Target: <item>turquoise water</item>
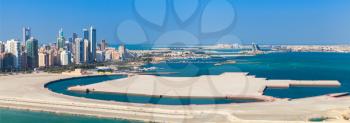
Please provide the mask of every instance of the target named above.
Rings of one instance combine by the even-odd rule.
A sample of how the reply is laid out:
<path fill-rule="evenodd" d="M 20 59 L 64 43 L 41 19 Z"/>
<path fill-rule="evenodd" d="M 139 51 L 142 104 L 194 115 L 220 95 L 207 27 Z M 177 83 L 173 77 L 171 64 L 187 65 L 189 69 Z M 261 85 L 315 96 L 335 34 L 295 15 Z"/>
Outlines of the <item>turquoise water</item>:
<path fill-rule="evenodd" d="M 208 75 L 217 75 L 226 72 L 249 72 L 250 75 L 254 75 L 258 77 L 263 77 L 269 79 L 282 79 L 305 80 L 338 80 L 342 83 L 342 87 L 293 87 L 286 89 L 268 89 L 263 93 L 266 95 L 283 98 L 300 98 L 323 95 L 331 93 L 346 92 L 350 92 L 350 54 L 332 53 L 272 53 L 263 55 L 253 56 L 230 57 L 224 58 L 198 59 L 182 60 L 173 60 L 163 63 L 146 65 L 145 67 L 151 67 L 153 66 L 159 68 L 153 71 L 148 71 L 154 73 L 159 73 L 159 76 L 174 76 L 178 77 Z M 101 82 L 102 81 L 122 78 L 124 76 L 104 76 L 100 77 L 92 77 L 63 80 L 46 86 L 52 91 L 69 95 L 96 99 L 138 103 L 147 103 L 173 105 L 202 104 L 219 104 L 232 103 L 253 102 L 257 100 L 234 100 L 222 99 L 200 98 L 193 99 L 187 98 L 175 98 L 139 96 L 135 95 L 119 94 L 93 93 L 81 93 L 66 91 L 67 87 L 77 85 L 83 85 Z M 227 64 L 219 66 L 213 65 L 216 63 L 222 62 L 228 60 L 234 60 L 238 62 L 235 64 Z M 173 72 L 175 73 L 163 75 L 163 72 Z"/>
<path fill-rule="evenodd" d="M 267 95 L 284 98 L 300 98 L 340 92 L 350 92 L 350 54 L 332 53 L 274 53 L 272 54 L 268 54 L 249 57 L 235 57 L 223 58 L 207 59 L 185 60 L 189 63 L 178 63 L 184 61 L 181 60 L 170 63 L 151 64 L 146 66 L 147 67 L 155 66 L 161 68 L 151 72 L 177 72 L 165 76 L 195 76 L 213 74 L 220 74 L 224 72 L 249 72 L 249 74 L 270 79 L 283 79 L 306 80 L 338 80 L 342 83 L 342 87 L 294 87 L 287 89 L 267 89 L 264 94 Z M 131 121 L 116 120 L 106 119 L 102 119 L 87 117 L 83 117 L 64 115 L 59 115 L 47 113 L 42 113 L 22 111 L 2 109 L 0 109 L 0 123 L 5 123 L 9 122 L 14 123 L 35 123 L 39 122 L 58 123 L 111 123 L 116 123 L 133 122 Z M 77 79 L 73 81 L 69 80 L 64 80 L 65 82 L 48 85 L 49 88 L 56 92 L 61 93 L 78 96 L 87 95 L 91 98 L 102 99 L 107 100 L 126 99 L 131 102 L 139 101 L 140 99 L 152 100 L 148 97 L 140 97 L 120 96 L 105 94 L 82 94 L 66 91 L 66 87 L 70 85 L 87 84 L 95 83 L 101 81 L 121 78 L 124 76 L 104 76 L 102 77 L 94 77 L 81 79 Z M 214 66 L 214 64 L 230 59 L 236 60 L 238 64 L 228 64 L 220 66 Z M 172 102 L 177 104 L 182 102 L 177 99 L 172 100 L 159 100 L 154 102 L 167 103 Z M 208 101 L 215 104 L 214 100 Z M 158 74 L 164 76 L 166 75 L 160 74 Z M 200 102 L 203 100 L 197 100 Z"/>
<path fill-rule="evenodd" d="M 245 57 L 235 57 L 211 59 L 187 60 L 188 63 L 165 63 L 149 65 L 148 67 L 154 66 L 162 69 L 156 70 L 152 72 L 177 72 L 168 76 L 188 76 L 211 75 L 217 75 L 226 72 L 250 72 L 248 74 L 269 79 L 281 79 L 304 80 L 338 80 L 342 83 L 342 87 L 294 87 L 287 89 L 267 89 L 264 94 L 267 95 L 283 98 L 299 98 L 315 96 L 331 93 L 346 92 L 350 92 L 350 54 L 336 53 L 273 53 L 269 54 L 265 54 L 256 56 Z M 237 61 L 237 64 L 229 64 L 218 66 L 214 66 L 213 63 L 225 61 L 226 60 L 233 60 Z M 201 64 L 197 62 L 201 60 Z"/>
<path fill-rule="evenodd" d="M 0 108 L 0 123 L 139 123 L 141 122 L 126 120 L 106 119 L 91 117 L 76 116 L 70 115 L 60 115 L 52 113 L 40 112 L 35 112 L 19 110 L 14 110 L 4 109 Z"/>

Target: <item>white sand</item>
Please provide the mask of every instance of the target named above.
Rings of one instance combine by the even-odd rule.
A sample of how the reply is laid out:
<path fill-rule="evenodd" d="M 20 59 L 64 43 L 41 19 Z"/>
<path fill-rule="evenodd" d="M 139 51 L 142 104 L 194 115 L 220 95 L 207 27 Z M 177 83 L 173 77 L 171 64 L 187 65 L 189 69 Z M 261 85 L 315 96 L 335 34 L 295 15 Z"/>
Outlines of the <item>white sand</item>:
<path fill-rule="evenodd" d="M 69 90 L 74 91 L 84 91 L 88 90 L 97 92 L 118 93 L 136 94 L 157 96 L 184 97 L 230 97 L 237 98 L 242 97 L 246 98 L 248 97 L 265 99 L 266 96 L 263 96 L 263 92 L 266 87 L 272 87 L 287 88 L 292 85 L 297 86 L 340 86 L 340 83 L 337 81 L 307 81 L 285 80 L 267 80 L 264 78 L 257 78 L 253 76 L 249 76 L 245 73 L 225 73 L 221 75 L 209 75 L 197 77 L 162 77 L 150 75 L 136 75 L 131 77 L 115 80 L 108 81 L 89 85 L 82 86 L 70 87 Z"/>
<path fill-rule="evenodd" d="M 273 123 L 288 122 L 293 123 L 306 121 L 311 116 L 318 114 L 322 115 L 334 109 L 347 109 L 350 105 L 350 97 L 335 98 L 327 96 L 314 97 L 289 101 L 283 100 L 279 100 L 272 102 L 262 102 L 256 103 L 234 104 L 212 105 L 185 105 L 173 106 L 146 104 L 138 104 L 97 100 L 74 97 L 54 93 L 44 88 L 44 84 L 50 81 L 66 78 L 75 77 L 71 76 L 52 74 L 32 74 L 28 75 L 0 76 L 0 107 L 24 109 L 71 114 L 77 114 L 101 117 L 116 118 L 122 118 L 147 121 L 170 122 L 183 122 L 200 123 L 205 122 L 236 123 Z"/>

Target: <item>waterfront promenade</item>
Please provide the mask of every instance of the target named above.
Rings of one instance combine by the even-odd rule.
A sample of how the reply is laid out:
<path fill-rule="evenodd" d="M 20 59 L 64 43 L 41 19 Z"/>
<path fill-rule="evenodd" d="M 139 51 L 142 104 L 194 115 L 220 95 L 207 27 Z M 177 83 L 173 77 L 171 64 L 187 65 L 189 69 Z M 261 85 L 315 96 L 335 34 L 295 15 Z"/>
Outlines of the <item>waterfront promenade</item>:
<path fill-rule="evenodd" d="M 254 103 L 232 104 L 208 105 L 188 105 L 170 106 L 164 105 L 142 104 L 128 103 L 96 100 L 76 97 L 73 97 L 52 92 L 44 87 L 45 84 L 51 81 L 67 78 L 75 77 L 77 76 L 62 75 L 41 73 L 43 74 L 12 75 L 10 76 L 0 76 L 0 107 L 9 108 L 25 109 L 29 110 L 55 112 L 59 113 L 85 115 L 109 118 L 121 118 L 145 121 L 168 122 L 218 122 L 222 123 L 237 122 L 270 122 L 305 122 L 309 118 L 316 115 L 327 115 L 330 111 L 339 110 L 348 110 L 350 102 L 350 97 L 343 97 L 337 98 L 329 96 L 324 96 L 300 99 L 290 101 L 284 100 L 278 100 L 271 102 L 260 102 Z"/>

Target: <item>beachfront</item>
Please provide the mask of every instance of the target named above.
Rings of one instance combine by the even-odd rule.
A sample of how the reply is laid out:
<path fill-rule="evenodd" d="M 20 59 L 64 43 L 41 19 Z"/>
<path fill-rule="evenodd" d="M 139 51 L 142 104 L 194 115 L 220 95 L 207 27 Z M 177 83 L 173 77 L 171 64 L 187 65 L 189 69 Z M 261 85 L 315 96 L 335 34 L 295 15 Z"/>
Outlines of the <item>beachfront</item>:
<path fill-rule="evenodd" d="M 252 103 L 232 104 L 210 105 L 184 105 L 174 106 L 147 104 L 141 104 L 106 101 L 97 100 L 75 97 L 54 93 L 44 87 L 45 84 L 51 81 L 67 78 L 76 77 L 76 76 L 63 75 L 42 73 L 42 74 L 13 75 L 11 76 L 0 76 L 0 107 L 24 109 L 71 114 L 75 114 L 111 118 L 121 118 L 145 121 L 170 122 L 256 122 L 297 122 L 304 122 L 316 115 L 320 116 L 327 115 L 331 112 L 343 110 L 349 110 L 350 98 L 346 96 L 337 98 L 330 96 L 322 96 L 289 101 L 285 100 L 278 100 L 271 102 L 262 102 Z"/>

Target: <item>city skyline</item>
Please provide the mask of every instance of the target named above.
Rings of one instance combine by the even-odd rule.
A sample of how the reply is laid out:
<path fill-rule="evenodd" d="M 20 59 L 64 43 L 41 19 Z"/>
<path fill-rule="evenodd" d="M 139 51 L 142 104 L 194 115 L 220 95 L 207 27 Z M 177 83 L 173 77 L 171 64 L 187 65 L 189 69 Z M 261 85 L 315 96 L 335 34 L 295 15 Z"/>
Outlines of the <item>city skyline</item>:
<path fill-rule="evenodd" d="M 245 44 L 253 42 L 261 44 L 348 44 L 350 38 L 348 35 L 350 28 L 350 16 L 346 13 L 350 5 L 350 2 L 345 0 L 335 0 L 331 1 L 325 0 L 312 0 L 308 1 L 302 0 L 288 0 L 283 2 L 275 0 L 259 1 L 255 0 L 239 1 L 233 1 L 229 0 L 234 6 L 236 16 L 233 28 L 229 33 L 238 37 Z M 98 29 L 102 33 L 97 37 L 97 41 L 104 40 L 111 44 L 116 44 L 120 43 L 120 39 L 117 34 L 117 27 L 124 21 L 129 19 L 138 21 L 139 16 L 135 14 L 133 7 L 133 0 L 114 1 L 106 0 L 104 2 L 93 0 L 86 2 L 79 0 L 69 2 L 64 0 L 58 1 L 55 0 L 48 2 L 41 0 L 36 1 L 30 0 L 2 0 L 0 7 L 0 40 L 3 41 L 14 38 L 21 39 L 21 29 L 24 27 L 30 27 L 34 30 L 32 34 L 41 42 L 47 43 L 55 41 L 57 32 L 60 28 L 64 28 L 66 33 L 70 35 L 75 32 L 81 32 L 81 28 L 93 26 Z M 213 44 L 218 42 L 211 40 L 200 40 L 202 44 Z M 164 31 L 157 31 L 151 30 L 149 38 L 158 33 L 163 33 Z M 57 9 L 54 7 L 50 8 L 50 6 L 63 6 L 65 9 Z M 141 27 L 147 25 L 147 23 L 141 23 Z M 169 30 L 178 28 L 170 26 Z M 206 0 L 199 5 L 207 4 Z M 153 6 L 154 2 L 150 2 L 149 6 Z M 97 14 L 102 11 L 106 14 Z M 128 44 L 128 41 L 122 42 Z M 151 41 L 156 40 L 154 37 Z M 152 12 L 151 8 L 148 12 Z M 221 4 L 216 6 L 222 6 Z M 46 18 L 43 20 L 39 19 Z"/>

